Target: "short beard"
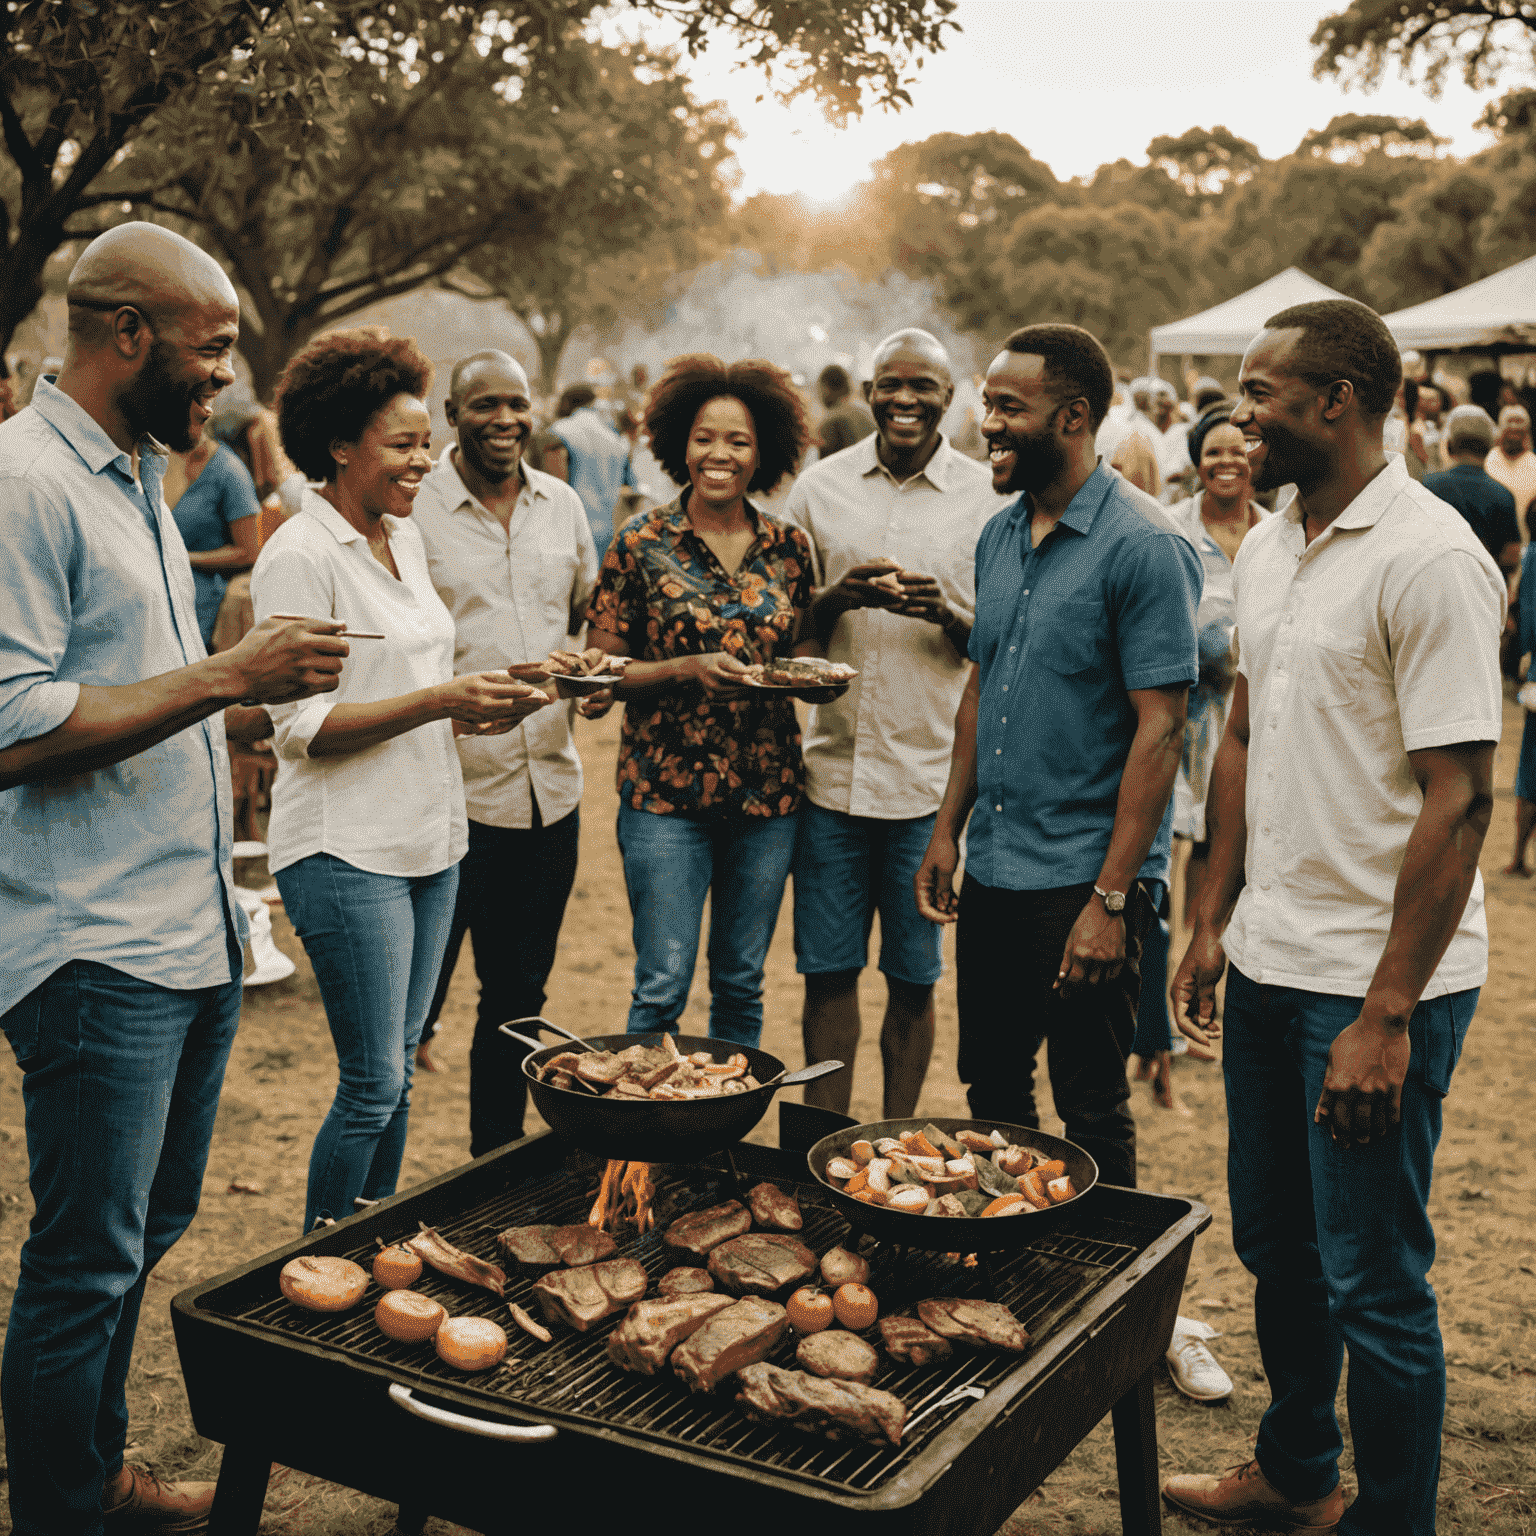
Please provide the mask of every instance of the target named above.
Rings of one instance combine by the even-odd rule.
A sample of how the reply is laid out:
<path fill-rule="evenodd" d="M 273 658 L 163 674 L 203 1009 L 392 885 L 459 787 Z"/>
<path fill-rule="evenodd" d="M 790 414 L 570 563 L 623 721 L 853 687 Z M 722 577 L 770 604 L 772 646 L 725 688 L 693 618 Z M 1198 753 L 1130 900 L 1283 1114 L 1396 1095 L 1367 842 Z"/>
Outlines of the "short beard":
<path fill-rule="evenodd" d="M 189 452 L 201 438 L 201 426 L 194 428 L 190 410 L 201 391 L 201 385 L 178 383 L 170 369 L 170 360 L 174 354 L 170 344 L 155 339 L 142 369 L 119 398 L 119 407 L 135 439 L 152 438 L 176 452 Z"/>
<path fill-rule="evenodd" d="M 518 477 L 523 463 L 523 451 L 526 447 L 526 440 L 519 445 L 519 451 L 510 468 L 504 472 L 494 469 L 477 453 L 466 446 L 465 442 L 461 440 L 458 445 L 459 451 L 475 472 L 489 484 L 498 485 L 504 484 L 506 480 Z"/>
<path fill-rule="evenodd" d="M 1060 477 L 1066 466 L 1066 453 L 1054 436 L 1053 428 L 1048 426 L 1038 433 L 1012 440 L 1009 445 L 1014 454 L 1015 462 L 1005 488 L 1006 492 L 1024 492 L 1035 493 L 1046 488 Z"/>

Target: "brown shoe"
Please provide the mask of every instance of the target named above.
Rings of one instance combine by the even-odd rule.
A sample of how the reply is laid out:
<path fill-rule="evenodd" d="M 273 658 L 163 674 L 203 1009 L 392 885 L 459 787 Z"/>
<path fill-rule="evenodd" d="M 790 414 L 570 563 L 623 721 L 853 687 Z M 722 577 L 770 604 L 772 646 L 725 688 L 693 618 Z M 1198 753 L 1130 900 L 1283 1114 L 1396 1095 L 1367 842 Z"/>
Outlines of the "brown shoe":
<path fill-rule="evenodd" d="M 1162 1486 L 1165 1499 L 1177 1509 L 1209 1521 L 1224 1524 L 1248 1524 L 1274 1529 L 1321 1532 L 1333 1529 L 1341 1518 L 1345 1507 L 1342 1485 L 1321 1500 L 1295 1505 L 1276 1490 L 1264 1476 L 1256 1459 L 1219 1477 L 1209 1474 L 1191 1474 L 1172 1477 Z"/>
<path fill-rule="evenodd" d="M 131 1533 L 153 1533 L 157 1536 L 189 1536 L 206 1531 L 217 1485 L 211 1482 L 163 1482 L 146 1468 L 125 1466 L 103 1492 L 103 1523 L 108 1536 L 127 1536 Z"/>

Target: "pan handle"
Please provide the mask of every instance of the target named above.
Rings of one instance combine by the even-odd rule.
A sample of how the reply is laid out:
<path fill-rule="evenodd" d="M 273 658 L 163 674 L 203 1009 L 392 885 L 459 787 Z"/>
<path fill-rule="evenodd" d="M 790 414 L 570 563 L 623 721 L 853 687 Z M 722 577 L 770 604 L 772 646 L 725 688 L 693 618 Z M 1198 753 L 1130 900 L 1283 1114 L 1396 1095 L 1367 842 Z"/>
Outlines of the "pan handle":
<path fill-rule="evenodd" d="M 541 1016 L 535 1015 L 507 1021 L 511 1025 L 533 1025 L 550 1030 L 587 1051 L 595 1051 L 596 1047 L 564 1026 Z M 509 1033 L 508 1025 L 502 1025 L 502 1029 Z"/>
<path fill-rule="evenodd" d="M 389 1386 L 389 1397 L 398 1406 L 414 1416 L 435 1424 L 484 1438 L 511 1443 L 527 1443 L 553 1440 L 558 1434 L 557 1428 L 549 1424 L 530 1426 L 493 1423 L 435 1407 L 415 1400 L 410 1389 L 398 1382 Z"/>
<path fill-rule="evenodd" d="M 829 1059 L 811 1065 L 780 1077 L 777 1081 L 765 1086 L 781 1088 L 813 1081 L 843 1068 L 844 1064 L 841 1060 Z"/>
<path fill-rule="evenodd" d="M 545 1049 L 544 1043 L 535 1038 L 523 1034 L 511 1028 L 510 1024 L 504 1024 L 498 1027 L 500 1032 L 506 1036 L 527 1046 L 534 1051 Z"/>

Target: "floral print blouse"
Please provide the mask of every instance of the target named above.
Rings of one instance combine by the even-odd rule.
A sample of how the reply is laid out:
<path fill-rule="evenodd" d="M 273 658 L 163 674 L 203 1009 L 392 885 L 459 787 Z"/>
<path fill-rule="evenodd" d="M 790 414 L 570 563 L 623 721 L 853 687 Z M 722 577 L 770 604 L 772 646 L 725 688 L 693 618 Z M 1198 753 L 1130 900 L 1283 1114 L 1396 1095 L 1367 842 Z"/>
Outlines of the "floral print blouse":
<path fill-rule="evenodd" d="M 749 665 L 789 655 L 800 615 L 812 601 L 812 561 L 806 536 L 746 504 L 758 534 L 734 575 L 727 574 L 716 556 L 689 526 L 683 496 L 666 506 L 636 515 L 623 524 L 607 551 L 587 616 L 589 625 L 627 638 L 633 658 L 652 661 L 724 651 Z M 798 726 L 791 701 L 785 695 L 711 703 L 694 685 L 626 702 L 617 772 L 618 792 L 633 809 L 663 814 L 701 812 L 784 816 L 799 809 L 804 777 Z"/>

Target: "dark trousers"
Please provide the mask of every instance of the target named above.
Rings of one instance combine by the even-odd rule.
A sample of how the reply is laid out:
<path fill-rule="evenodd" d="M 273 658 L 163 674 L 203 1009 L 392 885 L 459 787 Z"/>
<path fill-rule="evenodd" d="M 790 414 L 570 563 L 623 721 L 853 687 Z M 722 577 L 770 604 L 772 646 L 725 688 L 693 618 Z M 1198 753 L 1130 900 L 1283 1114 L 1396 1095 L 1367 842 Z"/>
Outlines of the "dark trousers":
<path fill-rule="evenodd" d="M 1126 906 L 1127 962 L 1114 980 L 1080 988 L 1067 1000 L 1053 990 L 1068 935 L 1092 892 L 1092 883 L 1042 891 L 1016 891 L 986 887 L 967 873 L 961 891 L 956 944 L 960 1074 L 974 1118 L 1039 1128 L 1033 1088 L 1036 1058 L 1041 1042 L 1049 1042 L 1048 1069 L 1056 1108 L 1064 1123 L 1066 1136 L 1096 1158 L 1103 1182 L 1134 1188 L 1136 1177 L 1135 1129 L 1125 1065 L 1135 1029 L 1141 952 L 1148 925 L 1156 920 L 1151 900 L 1139 883 Z"/>
<path fill-rule="evenodd" d="M 477 1157 L 522 1136 L 527 1086 L 520 1069 L 527 1050 L 499 1033 L 501 1023 L 541 1013 L 546 997 L 545 984 L 554 962 L 559 932 L 577 868 L 580 811 L 575 810 L 552 825 L 540 825 L 535 804 L 535 825 L 528 829 L 500 828 L 469 821 L 469 848 L 461 863 L 456 909 L 441 972 L 423 1038 L 434 1032 L 465 933 L 470 933 L 480 993 L 470 1056 L 470 1153 Z"/>

